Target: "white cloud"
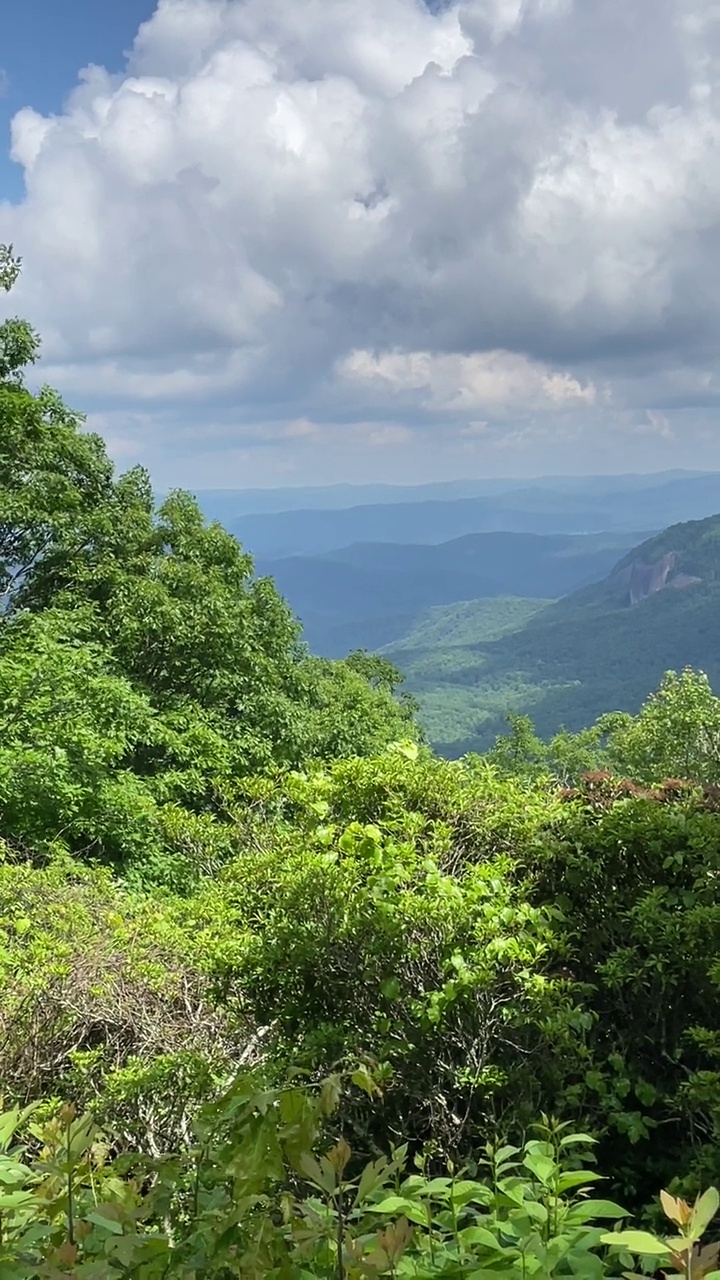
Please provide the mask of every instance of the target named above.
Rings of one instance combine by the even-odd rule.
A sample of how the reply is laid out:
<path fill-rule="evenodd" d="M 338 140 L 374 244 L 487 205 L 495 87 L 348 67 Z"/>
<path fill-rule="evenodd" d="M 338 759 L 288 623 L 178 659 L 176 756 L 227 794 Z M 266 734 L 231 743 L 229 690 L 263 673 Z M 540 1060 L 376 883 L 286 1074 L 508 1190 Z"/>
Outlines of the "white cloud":
<path fill-rule="evenodd" d="M 434 355 L 429 352 L 394 352 L 378 355 L 366 350 L 357 350 L 341 362 L 340 372 L 347 379 L 380 387 L 395 393 L 419 392 L 422 403 L 430 408 L 464 412 L 481 409 L 503 415 L 539 410 L 549 411 L 594 404 L 598 395 L 593 383 L 582 384 L 568 373 L 554 371 L 524 356 L 505 351 L 494 351 L 471 355 Z"/>
<path fill-rule="evenodd" d="M 353 421 L 378 420 L 362 441 L 401 455 L 423 430 L 446 448 L 469 420 L 489 427 L 464 436 L 466 447 L 490 450 L 504 434 L 531 447 L 538 434 L 526 415 L 542 415 L 544 439 L 564 450 L 570 416 L 581 434 L 617 431 L 627 420 L 651 423 L 720 398 L 717 362 L 720 338 L 720 42 L 708 0 L 465 0 L 432 10 L 418 0 L 164 0 L 140 30 L 123 76 L 88 67 L 59 115 L 45 118 L 29 104 L 13 119 L 12 154 L 25 173 L 26 199 L 0 206 L 0 238 L 15 243 L 27 268 L 12 307 L 28 313 L 45 337 L 45 376 L 95 412 L 147 416 L 137 444 L 159 467 L 170 448 L 167 422 L 191 455 L 206 423 L 208 447 L 227 450 L 252 423 L 280 450 L 322 449 L 325 422 L 354 450 Z M 655 428 L 657 447 L 675 447 L 683 432 Z"/>

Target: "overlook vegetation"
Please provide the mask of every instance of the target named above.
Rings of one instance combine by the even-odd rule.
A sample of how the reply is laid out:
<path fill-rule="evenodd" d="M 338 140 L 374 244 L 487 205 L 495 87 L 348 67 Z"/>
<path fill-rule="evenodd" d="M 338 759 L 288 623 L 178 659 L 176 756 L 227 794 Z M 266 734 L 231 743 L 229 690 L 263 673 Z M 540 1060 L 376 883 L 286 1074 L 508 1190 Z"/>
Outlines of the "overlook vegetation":
<path fill-rule="evenodd" d="M 446 762 L 424 745 L 392 663 L 361 651 L 340 662 L 309 656 L 288 606 L 230 534 L 204 519 L 188 494 L 172 493 L 158 507 L 142 470 L 115 476 L 102 444 L 52 391 L 29 392 L 22 373 L 38 354 L 38 338 L 22 320 L 0 326 L 0 776 L 0 1198 L 0 1275 L 9 1279 L 313 1277 L 614 1277 L 662 1272 L 718 1280 L 716 1187 L 720 1178 L 720 702 L 701 673 L 668 674 L 637 715 L 606 715 L 587 731 L 542 741 L 523 718 L 485 754 Z M 505 600 L 503 622 L 485 620 L 501 643 L 529 609 Z M 18 267 L 7 250 L 1 279 L 10 287 Z M 552 604 L 526 625 L 546 625 Z"/>

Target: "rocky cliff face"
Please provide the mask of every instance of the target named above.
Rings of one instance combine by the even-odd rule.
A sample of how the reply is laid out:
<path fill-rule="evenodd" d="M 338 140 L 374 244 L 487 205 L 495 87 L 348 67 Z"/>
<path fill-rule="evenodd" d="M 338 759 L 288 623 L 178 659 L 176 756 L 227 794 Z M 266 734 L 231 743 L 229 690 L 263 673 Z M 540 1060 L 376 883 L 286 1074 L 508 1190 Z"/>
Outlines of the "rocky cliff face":
<path fill-rule="evenodd" d="M 668 552 L 658 560 L 649 564 L 639 561 L 635 561 L 615 575 L 614 579 L 618 586 L 627 591 L 627 603 L 632 607 L 659 591 L 669 588 L 674 589 L 683 589 L 701 582 L 700 578 L 676 571 L 678 556 L 676 552 Z"/>

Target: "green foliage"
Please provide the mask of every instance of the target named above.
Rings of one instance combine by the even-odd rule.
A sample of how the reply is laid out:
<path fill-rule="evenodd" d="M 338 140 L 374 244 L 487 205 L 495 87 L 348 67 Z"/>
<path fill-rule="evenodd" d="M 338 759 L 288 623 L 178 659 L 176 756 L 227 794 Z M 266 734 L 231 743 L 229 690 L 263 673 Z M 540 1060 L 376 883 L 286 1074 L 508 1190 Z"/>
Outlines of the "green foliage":
<path fill-rule="evenodd" d="M 602 1242 L 614 1248 L 656 1260 L 672 1267 L 672 1274 L 678 1274 L 689 1280 L 720 1280 L 720 1245 L 715 1243 L 703 1244 L 703 1239 L 720 1206 L 720 1196 L 716 1187 L 709 1187 L 696 1201 L 692 1207 L 683 1199 L 672 1196 L 666 1191 L 661 1192 L 660 1201 L 665 1215 L 680 1230 L 678 1235 L 662 1238 L 644 1231 L 622 1230 L 603 1236 Z M 641 1280 L 641 1278 L 625 1273 L 628 1280 Z"/>
<path fill-rule="evenodd" d="M 394 739 L 415 736 L 412 704 L 395 695 L 400 678 L 385 660 L 358 657 L 336 664 L 309 658 L 299 640 L 299 626 L 269 580 L 254 578 L 252 560 L 219 524 L 206 525 L 197 504 L 185 493 L 172 493 L 156 511 L 148 476 L 139 467 L 116 479 L 100 438 L 81 431 L 82 420 L 47 387 L 34 397 L 22 384 L 22 372 L 36 348 L 22 343 L 22 321 L 0 327 L 0 590 L 4 603 L 0 626 L 0 831 L 13 849 L 42 853 L 59 845 L 84 858 L 109 862 L 144 883 L 189 884 L 227 852 L 224 797 L 229 779 L 279 765 L 298 765 L 305 759 L 379 751 Z M 11 289 L 21 266 L 10 248 L 0 249 L 0 288 Z"/>
<path fill-rule="evenodd" d="M 435 1142 L 443 1152 L 465 1150 L 487 1123 L 519 1133 L 542 1106 L 582 1117 L 603 1140 L 606 1159 L 636 1205 L 679 1166 L 699 1177 L 716 1177 L 720 1103 L 716 1029 L 720 1021 L 720 915 L 716 900 L 720 823 L 713 798 L 673 784 L 655 794 L 600 779 L 564 796 L 543 772 L 537 778 L 507 777 L 481 759 L 450 765 L 412 749 L 388 753 L 384 760 L 353 761 L 248 787 L 256 812 L 243 854 L 182 909 L 223 992 L 242 1001 L 250 1019 L 267 1028 L 268 1052 L 277 1060 L 323 1070 L 340 1060 L 366 1058 L 381 1065 L 385 1084 L 382 1127 Z M 361 1110 L 356 1117 L 356 1140 L 372 1145 L 380 1139 Z"/>
<path fill-rule="evenodd" d="M 613 721 L 601 720 L 600 727 L 605 729 L 607 740 L 607 760 L 611 767 L 639 781 L 652 784 L 666 778 L 678 778 L 713 784 L 720 782 L 720 698 L 714 695 L 708 678 L 702 673 L 686 669 L 681 673 L 667 672 L 657 692 L 652 694 L 635 717 L 615 717 Z"/>
<path fill-rule="evenodd" d="M 589 1198 L 589 1188 L 599 1175 L 579 1166 L 577 1152 L 587 1152 L 589 1137 L 547 1122 L 524 1146 L 487 1147 L 480 1162 L 489 1172 L 480 1180 L 468 1169 L 449 1168 L 446 1175 L 427 1175 L 422 1157 L 415 1172 L 408 1172 L 406 1146 L 359 1167 L 342 1135 L 327 1148 L 328 1130 L 342 1125 L 340 1078 L 329 1079 L 314 1095 L 293 1085 L 281 1090 L 266 1090 L 250 1077 L 240 1077 L 221 1101 L 199 1117 L 188 1149 L 151 1160 L 111 1158 L 109 1146 L 90 1118 L 66 1106 L 48 1124 L 16 1111 L 0 1115 L 0 1263 L 7 1280 L 33 1280 L 42 1276 L 193 1277 L 274 1277 L 356 1280 L 381 1276 L 462 1277 L 611 1277 L 638 1252 L 653 1262 L 674 1256 L 666 1244 L 645 1233 L 624 1229 L 608 1234 L 600 1224 L 626 1219 L 627 1211 L 609 1199 Z M 681 1222 L 690 1247 L 704 1235 L 718 1199 L 713 1188 L 692 1209 L 665 1194 L 663 1203 Z M 680 1273 L 711 1279 L 712 1245 L 698 1266 Z"/>
<path fill-rule="evenodd" d="M 244 1050 L 250 1034 L 241 1016 L 227 1002 L 222 1010 L 215 1006 L 201 951 L 192 935 L 180 930 L 161 899 L 129 893 L 116 884 L 107 872 L 91 871 L 72 861 L 53 862 L 43 870 L 0 860 L 0 985 L 4 993 L 0 1013 L 0 1093 L 24 1103 L 65 1092 L 92 1108 L 99 1119 L 110 1118 L 116 1133 L 128 1141 L 156 1144 L 178 1141 L 196 1102 L 210 1094 Z"/>
<path fill-rule="evenodd" d="M 24 368 L 36 360 L 39 348 L 39 339 L 28 322 L 13 317 L 0 324 L 0 383 L 14 383 L 20 379 Z M 0 245 L 0 289 L 8 293 L 17 281 L 21 270 L 21 260 L 13 255 L 13 246 Z"/>
<path fill-rule="evenodd" d="M 720 1175 L 720 1087 L 718 1027 L 720 1023 L 720 907 L 716 886 L 720 872 L 720 832 L 715 798 L 671 780 L 658 792 L 645 792 L 630 782 L 616 782 L 607 774 L 588 775 L 569 804 L 566 823 L 539 855 L 533 901 L 555 903 L 574 932 L 575 943 L 569 967 L 592 1023 L 585 1045 L 585 1067 L 567 1087 L 567 1102 L 591 1119 L 595 1131 L 605 1133 L 617 1180 L 636 1201 L 650 1195 L 649 1180 L 668 1182 L 679 1160 L 700 1179 Z"/>
<path fill-rule="evenodd" d="M 410 712 L 383 688 L 375 690 L 356 668 L 307 659 L 298 644 L 298 627 L 270 581 L 252 579 L 252 561 L 219 525 L 205 526 L 195 502 L 186 494 L 172 494 L 155 515 L 146 476 L 136 471 L 118 481 L 109 511 L 101 513 L 90 544 L 68 564 L 42 560 L 25 587 L 22 601 L 33 610 L 53 606 L 65 611 L 92 608 L 92 631 L 122 672 L 165 715 L 192 721 L 225 740 L 226 766 L 242 773 L 263 768 L 275 762 L 296 763 L 306 755 L 342 754 L 380 747 L 393 737 L 412 731 Z M 146 752 L 136 763 L 140 771 L 156 772 L 168 766 L 161 752 Z M 335 719 L 321 713 L 334 702 Z M 363 712 L 373 727 L 368 731 L 363 724 Z"/>
<path fill-rule="evenodd" d="M 675 777 L 696 784 L 714 785 L 720 782 L 720 699 L 715 695 L 706 674 L 687 668 L 679 674 L 671 671 L 665 674 L 657 691 L 649 695 L 635 716 L 622 712 L 604 713 L 593 726 L 575 734 L 563 729 L 547 742 L 538 737 L 530 716 L 508 715 L 509 732 L 497 737 L 493 749 L 485 755 L 506 773 L 528 775 L 549 774 L 564 783 L 576 783 L 587 771 L 602 770 L 649 785 Z"/>
<path fill-rule="evenodd" d="M 59 846 L 117 861 L 151 848 L 155 805 L 147 786 L 125 766 L 129 753 L 154 737 L 153 712 L 146 698 L 121 677 L 111 672 L 104 650 L 79 638 L 77 620 L 49 610 L 41 615 L 22 614 L 0 629 L 0 800 L 4 840 L 17 851 L 50 849 Z"/>
<path fill-rule="evenodd" d="M 288 1065 L 298 1061 L 318 1071 L 338 1060 L 371 1058 L 380 1064 L 388 1083 L 382 1124 L 439 1142 L 445 1151 L 467 1143 L 466 1128 L 514 1092 L 529 1119 L 551 1057 L 525 1071 L 524 1058 L 549 1040 L 558 1052 L 568 1037 L 569 1002 L 547 978 L 564 947 L 546 911 L 529 907 L 512 873 L 512 860 L 500 850 L 453 872 L 452 863 L 464 856 L 440 819 L 429 823 L 420 811 L 384 821 L 337 823 L 333 792 L 340 780 L 337 775 L 310 788 L 305 779 L 290 780 L 290 794 L 306 793 L 303 842 L 294 830 L 269 838 L 267 848 L 246 852 L 188 905 L 195 930 L 203 930 L 205 956 L 213 958 L 223 990 L 241 999 L 254 1020 L 271 1024 L 275 1054 Z M 383 766 L 378 762 L 372 782 L 383 783 Z"/>
<path fill-rule="evenodd" d="M 134 1133 L 143 1128 L 132 1090 L 168 1076 L 168 1056 L 197 1044 L 193 1068 L 209 1090 L 224 1060 L 222 1046 L 238 1042 L 274 1076 L 297 1064 L 320 1075 L 338 1063 L 370 1063 L 383 1084 L 383 1103 L 370 1112 L 358 1096 L 347 1110 L 353 1144 L 368 1152 L 381 1149 L 390 1133 L 459 1157 L 490 1131 L 521 1135 L 540 1109 L 579 1117 L 601 1141 L 604 1161 L 633 1206 L 639 1206 L 680 1167 L 696 1182 L 719 1177 L 720 1102 L 717 1027 L 720 1023 L 720 914 L 716 893 L 720 823 L 713 795 L 674 784 L 653 793 L 597 775 L 572 793 L 555 790 L 548 775 L 510 777 L 481 758 L 451 765 L 408 743 L 377 759 L 353 760 L 239 781 L 225 793 L 226 821 L 193 834 L 187 813 L 167 805 L 156 806 L 184 866 L 217 853 L 181 896 L 120 895 L 119 918 L 155 922 L 136 926 L 149 947 L 162 938 L 170 949 L 157 974 L 178 966 L 205 1001 L 199 1023 L 180 1004 L 175 1039 L 150 1039 L 118 1058 L 92 1057 L 98 1025 L 94 981 L 73 977 L 120 963 L 123 972 L 137 963 L 126 927 L 94 939 L 69 871 L 55 865 L 32 873 L 49 911 L 66 896 L 62 938 L 51 931 L 42 953 L 73 954 L 66 982 L 78 982 L 74 1016 L 53 1052 L 54 1071 Z M 31 1013 L 47 997 L 27 935 L 18 935 L 10 956 L 20 1004 L 32 988 Z M 47 936 L 47 917 L 34 896 L 21 912 L 32 938 Z M 22 868 L 7 867 L 8 903 L 24 894 Z M 10 1027 L 15 1058 L 28 1035 L 22 1018 Z M 207 1018 L 216 1029 L 209 1042 L 192 1040 Z M 28 1096 L 41 1096 L 47 1084 L 28 1073 Z M 25 1069 L 15 1070 L 4 1086 L 15 1096 Z M 57 1014 L 61 1024 L 69 997 L 65 990 Z M 111 1027 L 99 1039 L 114 1042 Z"/>
<path fill-rule="evenodd" d="M 403 653 L 403 663 L 408 674 L 421 675 L 434 656 L 437 662 L 437 670 L 442 673 L 444 661 L 449 661 L 453 650 L 468 651 L 477 658 L 475 647 L 478 642 L 491 641 L 520 629 L 533 616 L 549 606 L 550 600 L 507 596 L 468 600 L 452 604 L 432 607 L 415 624 L 410 633 L 386 648 L 385 652 L 396 657 Z"/>
<path fill-rule="evenodd" d="M 719 702 L 700 673 L 669 674 L 637 715 L 606 714 L 584 733 L 560 732 L 546 744 L 522 716 L 488 754 L 448 763 L 423 746 L 396 668 L 384 657 L 358 650 L 340 662 L 309 656 L 288 607 L 226 530 L 206 523 L 188 494 L 171 493 L 157 510 L 145 472 L 116 477 L 101 444 L 50 390 L 33 397 L 22 384 L 22 366 L 35 355 L 30 330 L 0 330 L 0 786 L 0 1091 L 34 1116 L 0 1120 L 0 1272 L 9 1276 L 211 1276 L 536 1275 L 614 1275 L 576 1191 L 590 1179 L 565 1163 L 575 1140 L 557 1124 L 527 1140 L 535 1116 L 553 1114 L 590 1132 L 621 1196 L 640 1211 L 661 1184 L 676 1207 L 720 1177 L 720 905 Z M 710 1201 L 678 1223 L 689 1246 L 667 1246 L 688 1264 Z M 477 1180 L 477 1152 L 509 1134 L 490 1183 Z M 331 1118 L 341 1071 L 352 1076 L 340 1130 Z M 281 1083 L 291 1071 L 325 1084 L 314 1097 Z M 51 1120 L 59 1095 L 93 1118 Z M 239 1063 L 257 1067 L 259 1081 L 243 1079 L 218 1103 Z M 10 287 L 20 264 L 0 252 L 0 287 Z M 26 1150 L 9 1151 L 17 1124 Z M 104 1125 L 112 1154 L 93 1128 Z M 455 675 L 465 677 L 463 644 Z"/>

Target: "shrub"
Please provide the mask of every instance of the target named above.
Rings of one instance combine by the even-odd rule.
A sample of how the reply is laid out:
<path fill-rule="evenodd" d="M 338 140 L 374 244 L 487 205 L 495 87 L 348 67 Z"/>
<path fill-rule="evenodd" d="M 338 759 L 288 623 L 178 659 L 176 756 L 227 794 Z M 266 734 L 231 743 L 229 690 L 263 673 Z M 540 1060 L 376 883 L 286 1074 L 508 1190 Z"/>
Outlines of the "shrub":
<path fill-rule="evenodd" d="M 0 1115 L 0 1180 L 6 1191 L 0 1195 L 0 1267 L 9 1280 L 65 1275 L 187 1280 L 197 1277 L 359 1280 L 363 1277 L 506 1277 L 510 1280 L 570 1276 L 601 1280 L 627 1271 L 638 1254 L 646 1276 L 663 1264 L 683 1275 L 718 1280 L 716 1245 L 698 1249 L 718 1205 L 718 1193 L 711 1187 L 693 1208 L 663 1192 L 662 1205 L 681 1234 L 669 1240 L 634 1230 L 606 1230 L 628 1216 L 612 1199 L 588 1197 L 599 1175 L 588 1167 L 590 1139 L 546 1120 L 522 1149 L 509 1145 L 485 1148 L 477 1164 L 487 1175 L 450 1167 L 443 1175 L 428 1177 L 421 1161 L 409 1172 L 405 1145 L 360 1166 L 343 1136 L 329 1138 L 328 1129 L 342 1129 L 341 1079 L 331 1077 L 313 1094 L 294 1085 L 270 1092 L 247 1075 L 236 1079 L 229 1093 L 199 1118 L 190 1149 L 150 1160 L 138 1156 L 115 1161 L 92 1121 L 66 1106 L 44 1126 L 17 1112 Z"/>
<path fill-rule="evenodd" d="M 107 872 L 54 862 L 44 869 L 0 863 L 0 1046 L 0 1092 L 22 1103 L 69 1092 L 80 1105 L 92 1104 L 98 1118 L 110 1120 L 125 1140 L 160 1145 L 177 1140 L 199 1100 L 215 1091 L 247 1044 L 248 1032 L 230 1013 L 211 1004 L 208 980 L 191 945 L 156 898 L 134 896 L 115 885 Z"/>

